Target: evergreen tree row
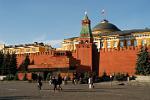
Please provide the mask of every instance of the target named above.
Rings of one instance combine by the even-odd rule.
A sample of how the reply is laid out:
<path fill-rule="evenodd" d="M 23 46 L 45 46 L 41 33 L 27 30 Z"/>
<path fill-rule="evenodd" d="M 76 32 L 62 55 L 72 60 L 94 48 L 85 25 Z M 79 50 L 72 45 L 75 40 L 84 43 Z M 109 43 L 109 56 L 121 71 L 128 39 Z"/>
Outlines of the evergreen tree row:
<path fill-rule="evenodd" d="M 17 71 L 17 67 L 16 54 L 11 54 L 9 53 L 5 54 L 2 52 L 0 52 L 0 75 L 6 75 L 11 74 L 15 75 Z"/>
<path fill-rule="evenodd" d="M 143 49 L 142 47 L 140 51 L 137 55 L 136 68 L 136 74 L 139 75 L 150 75 L 150 55 L 147 48 L 143 47 Z"/>

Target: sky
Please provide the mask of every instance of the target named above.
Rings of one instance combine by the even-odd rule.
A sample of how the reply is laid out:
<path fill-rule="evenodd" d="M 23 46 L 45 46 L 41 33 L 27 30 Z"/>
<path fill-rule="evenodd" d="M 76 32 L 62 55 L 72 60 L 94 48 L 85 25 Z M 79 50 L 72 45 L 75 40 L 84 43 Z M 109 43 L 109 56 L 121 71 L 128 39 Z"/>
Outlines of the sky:
<path fill-rule="evenodd" d="M 44 42 L 44 43 L 52 45 L 54 47 L 61 47 L 61 42 L 65 39 L 73 37 L 79 36 L 81 28 L 81 20 L 82 20 L 84 16 L 84 12 L 87 11 L 88 16 L 91 21 L 91 27 L 93 27 L 99 23 L 105 17 L 110 23 L 111 23 L 115 24 L 118 28 L 122 30 L 139 29 L 150 28 L 150 0 L 0 0 L 0 44 L 11 45 L 23 44 L 37 42 Z M 104 8 L 105 12 L 105 16 L 102 15 L 101 13 Z"/>

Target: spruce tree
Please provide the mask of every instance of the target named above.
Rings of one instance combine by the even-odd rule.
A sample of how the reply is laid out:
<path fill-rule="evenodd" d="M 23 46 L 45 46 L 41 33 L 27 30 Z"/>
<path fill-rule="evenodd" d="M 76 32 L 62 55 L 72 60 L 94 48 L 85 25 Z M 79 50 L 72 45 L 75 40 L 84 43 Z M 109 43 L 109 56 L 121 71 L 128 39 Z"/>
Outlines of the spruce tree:
<path fill-rule="evenodd" d="M 0 75 L 2 75 L 2 68 L 4 57 L 4 55 L 2 51 L 0 51 Z"/>
<path fill-rule="evenodd" d="M 17 71 L 17 67 L 16 54 L 14 52 L 12 55 L 11 53 L 10 64 L 9 70 L 10 68 L 10 74 L 11 74 L 15 75 Z"/>
<path fill-rule="evenodd" d="M 28 55 L 26 55 L 24 60 L 20 66 L 19 69 L 19 71 L 26 72 L 28 69 L 28 65 L 30 64 L 30 60 Z"/>
<path fill-rule="evenodd" d="M 142 47 L 144 48 L 141 48 L 140 52 L 137 54 L 137 58 L 136 67 L 136 74 L 141 75 L 150 75 L 150 55 L 149 57 L 148 49 L 146 47 Z"/>
<path fill-rule="evenodd" d="M 2 71 L 2 75 L 6 75 L 11 73 L 9 72 L 11 72 L 9 67 L 10 65 L 10 56 L 11 58 L 9 51 L 8 53 L 4 55 L 4 58 L 2 66 L 2 70 L 0 71 Z"/>
<path fill-rule="evenodd" d="M 4 53 L 0 52 L 0 74 L 2 75 L 6 75 L 11 74 L 15 75 L 17 70 L 16 65 L 17 65 L 16 56 L 15 54 L 10 54 L 8 51 L 7 54 L 2 54 Z"/>

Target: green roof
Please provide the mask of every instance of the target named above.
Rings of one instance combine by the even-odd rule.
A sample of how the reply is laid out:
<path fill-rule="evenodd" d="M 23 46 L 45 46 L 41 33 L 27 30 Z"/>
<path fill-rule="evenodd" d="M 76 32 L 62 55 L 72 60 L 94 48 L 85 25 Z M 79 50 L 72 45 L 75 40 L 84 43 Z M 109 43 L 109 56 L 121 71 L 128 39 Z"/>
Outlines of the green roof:
<path fill-rule="evenodd" d="M 90 33 L 90 29 L 89 25 L 83 25 L 81 30 L 80 34 L 89 34 Z"/>
<path fill-rule="evenodd" d="M 84 36 L 88 37 L 86 36 L 91 37 L 92 35 L 92 31 L 91 30 L 90 23 L 86 23 L 88 24 L 82 24 L 82 28 L 80 33 L 80 37 L 81 35 L 82 37 Z M 88 18 L 87 13 L 84 17 L 83 22 L 86 21 L 90 21 Z M 84 34 L 84 35 L 83 36 L 83 34 Z"/>
<path fill-rule="evenodd" d="M 104 31 L 109 32 L 112 31 L 110 32 L 120 31 L 120 29 L 116 26 L 114 24 L 110 23 L 106 20 L 104 19 L 101 23 L 97 24 L 92 30 L 93 31 Z"/>

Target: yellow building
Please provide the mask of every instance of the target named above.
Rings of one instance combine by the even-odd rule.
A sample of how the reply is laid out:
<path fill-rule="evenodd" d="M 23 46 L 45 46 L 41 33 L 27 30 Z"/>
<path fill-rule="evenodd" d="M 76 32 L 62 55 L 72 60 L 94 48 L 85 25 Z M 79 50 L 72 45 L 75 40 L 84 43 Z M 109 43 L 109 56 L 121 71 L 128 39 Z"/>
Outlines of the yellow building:
<path fill-rule="evenodd" d="M 5 53 L 9 53 L 7 52 L 12 53 L 19 54 L 32 53 L 43 52 L 48 51 L 53 48 L 49 45 L 47 45 L 43 43 L 42 43 L 35 42 L 31 44 L 27 44 L 13 45 L 5 46 L 3 50 Z"/>
<path fill-rule="evenodd" d="M 72 51 L 76 49 L 75 45 L 79 43 L 79 38 L 77 37 L 72 37 L 74 38 L 65 39 L 62 43 L 62 50 L 65 50 Z"/>
<path fill-rule="evenodd" d="M 4 44 L 0 44 L 0 50 L 3 50 L 4 48 Z"/>
<path fill-rule="evenodd" d="M 94 27 L 93 26 L 92 32 L 93 38 L 94 43 L 96 44 L 98 49 L 103 48 L 113 48 L 124 47 L 133 46 L 135 47 L 140 46 L 138 47 L 145 46 L 150 46 L 150 29 L 141 29 L 125 30 L 120 30 L 118 27 L 111 23 L 109 23 L 109 21 L 104 19 Z M 73 38 L 65 39 L 62 43 L 62 49 L 72 51 L 76 49 L 75 46 L 75 44 L 78 44 L 80 42 L 78 38 L 79 37 L 77 37 Z"/>

